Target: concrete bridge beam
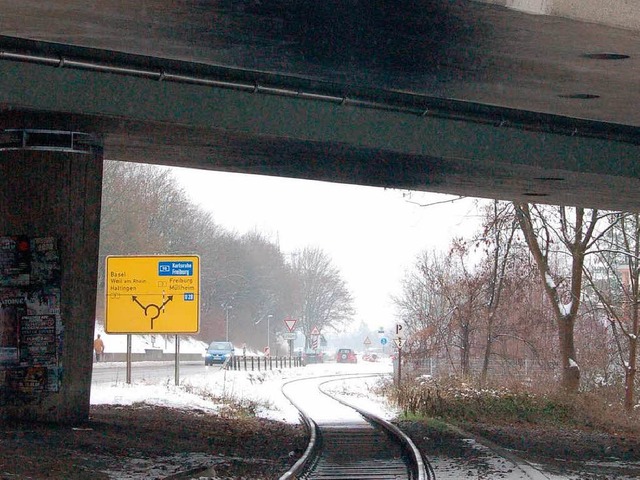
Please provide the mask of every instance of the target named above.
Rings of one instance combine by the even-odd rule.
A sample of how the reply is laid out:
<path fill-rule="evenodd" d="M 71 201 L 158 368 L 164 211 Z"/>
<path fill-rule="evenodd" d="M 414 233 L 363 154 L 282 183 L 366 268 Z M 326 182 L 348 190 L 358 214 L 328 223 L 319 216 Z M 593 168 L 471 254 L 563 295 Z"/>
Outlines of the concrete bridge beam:
<path fill-rule="evenodd" d="M 636 31 L 640 30 L 640 13 L 637 8 L 637 4 L 632 0 L 609 0 L 605 2 L 601 0 L 478 0 L 484 3 L 495 4 L 516 10 L 537 15 L 545 15 L 561 17 Z"/>

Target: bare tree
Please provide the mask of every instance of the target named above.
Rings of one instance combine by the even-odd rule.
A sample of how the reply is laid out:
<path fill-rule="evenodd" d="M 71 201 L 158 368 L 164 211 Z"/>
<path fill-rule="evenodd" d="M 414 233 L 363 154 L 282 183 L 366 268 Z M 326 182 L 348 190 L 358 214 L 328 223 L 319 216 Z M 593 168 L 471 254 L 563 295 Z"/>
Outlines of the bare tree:
<path fill-rule="evenodd" d="M 454 371 L 466 376 L 474 374 L 472 367 L 478 371 L 481 381 L 487 382 L 490 371 L 501 372 L 495 369 L 502 362 L 504 374 L 518 373 L 530 375 L 532 371 L 545 377 L 556 362 L 547 352 L 558 350 L 552 314 L 542 286 L 538 280 L 537 264 L 533 261 L 527 244 L 517 236 L 519 225 L 513 204 L 506 202 L 496 202 L 487 206 L 483 229 L 470 240 L 457 239 L 452 242 L 447 255 L 423 252 L 412 269 L 407 272 L 402 282 L 402 295 L 393 298 L 400 319 L 405 323 L 410 334 L 405 349 L 414 358 L 445 357 Z"/>
<path fill-rule="evenodd" d="M 400 316 L 408 328 L 411 340 L 406 346 L 412 356 L 423 356 L 444 353 L 452 367 L 462 375 L 468 377 L 471 373 L 471 362 L 478 326 L 478 311 L 482 297 L 480 285 L 481 279 L 473 270 L 473 266 L 469 264 L 469 246 L 462 239 L 456 239 L 447 256 L 424 253 L 419 257 L 413 270 L 407 274 L 403 282 L 403 292 L 401 297 L 394 298 Z"/>
<path fill-rule="evenodd" d="M 169 169 L 124 162 L 106 161 L 104 165 L 101 225 L 101 245 L 108 246 L 110 254 L 156 253 L 165 249 L 164 235 L 154 229 L 161 224 L 161 217 L 166 218 L 167 210 L 171 208 L 171 203 L 180 192 L 175 192 Z"/>
<path fill-rule="evenodd" d="M 585 269 L 585 274 L 592 288 L 605 319 L 609 322 L 619 359 L 624 371 L 625 379 L 624 407 L 630 413 L 633 409 L 637 367 L 638 339 L 640 332 L 640 216 L 636 213 L 618 213 L 613 216 L 610 232 L 600 239 L 596 253 L 597 260 L 593 269 Z"/>
<path fill-rule="evenodd" d="M 292 272 L 296 282 L 299 286 L 296 302 L 296 312 L 308 345 L 313 329 L 316 328 L 320 331 L 326 328 L 338 329 L 351 319 L 354 313 L 352 296 L 339 272 L 333 265 L 327 254 L 319 248 L 307 247 L 292 256 Z"/>
<path fill-rule="evenodd" d="M 481 240 L 487 248 L 487 266 L 486 277 L 488 281 L 487 298 L 485 312 L 486 339 L 481 377 L 482 383 L 486 383 L 493 344 L 497 337 L 495 329 L 496 316 L 501 305 L 502 293 L 504 289 L 508 264 L 511 258 L 511 250 L 517 225 L 514 213 L 509 204 L 495 200 L 491 208 L 485 216 L 485 224 Z"/>
<path fill-rule="evenodd" d="M 467 242 L 461 239 L 455 239 L 450 252 L 451 269 L 450 273 L 452 282 L 441 290 L 448 302 L 455 308 L 451 316 L 457 333 L 454 337 L 454 345 L 458 347 L 460 354 L 460 364 L 462 377 L 467 377 L 471 376 L 471 361 L 473 354 L 473 349 L 477 342 L 477 335 L 480 324 L 480 313 L 483 303 L 483 283 L 485 279 L 480 274 L 471 261 L 473 249 Z"/>
<path fill-rule="evenodd" d="M 574 329 L 580 306 L 582 290 L 583 270 L 586 255 L 598 237 L 595 233 L 596 226 L 600 218 L 597 210 L 589 210 L 577 207 L 571 209 L 563 206 L 543 208 L 534 204 L 514 204 L 519 225 L 531 253 L 537 265 L 545 292 L 550 302 L 556 320 L 559 343 L 559 354 L 562 367 L 562 376 L 561 385 L 566 391 L 577 392 L 580 385 L 580 372 L 574 338 Z M 561 248 L 569 262 L 569 274 L 565 275 L 558 270 L 553 271 L 552 254 L 556 246 Z"/>
<path fill-rule="evenodd" d="M 446 257 L 442 254 L 424 251 L 417 258 L 413 268 L 406 272 L 401 285 L 402 295 L 393 297 L 393 301 L 396 307 L 398 316 L 405 325 L 409 333 L 410 341 L 406 344 L 405 349 L 410 356 L 421 358 L 438 355 L 440 349 L 444 349 L 449 362 L 454 361 L 449 347 L 453 342 L 452 316 L 456 307 L 450 303 L 448 298 L 442 293 L 442 289 L 449 284 L 449 263 Z"/>

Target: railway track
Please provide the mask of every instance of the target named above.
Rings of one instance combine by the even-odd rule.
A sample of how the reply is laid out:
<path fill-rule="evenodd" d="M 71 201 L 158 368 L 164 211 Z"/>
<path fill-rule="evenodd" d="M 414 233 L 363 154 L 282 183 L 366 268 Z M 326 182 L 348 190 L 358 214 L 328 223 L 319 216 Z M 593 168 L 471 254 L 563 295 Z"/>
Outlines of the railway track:
<path fill-rule="evenodd" d="M 283 393 L 300 412 L 302 418 L 310 433 L 310 442 L 304 454 L 292 468 L 282 476 L 280 480 L 298 479 L 303 480 L 360 480 L 385 479 L 431 480 L 435 479 L 433 471 L 410 439 L 395 426 L 378 417 L 344 401 L 330 394 L 325 387 L 328 383 L 349 378 L 362 378 L 364 375 L 338 375 L 327 377 L 292 381 L 283 386 Z"/>

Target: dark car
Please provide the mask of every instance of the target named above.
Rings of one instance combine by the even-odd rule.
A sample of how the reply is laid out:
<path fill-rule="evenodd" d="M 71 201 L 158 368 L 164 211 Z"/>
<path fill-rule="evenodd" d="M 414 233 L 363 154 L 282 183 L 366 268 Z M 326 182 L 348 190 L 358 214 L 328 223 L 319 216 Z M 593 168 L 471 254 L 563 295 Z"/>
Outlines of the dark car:
<path fill-rule="evenodd" d="M 357 358 L 355 353 L 352 349 L 342 348 L 338 350 L 336 356 L 336 362 L 341 363 L 357 363 Z"/>
<path fill-rule="evenodd" d="M 324 357 L 322 352 L 311 349 L 307 349 L 304 353 L 303 358 L 305 365 L 307 364 L 324 363 Z"/>
<path fill-rule="evenodd" d="M 215 364 L 224 364 L 232 359 L 234 354 L 234 347 L 232 343 L 227 341 L 213 341 L 208 347 L 205 354 L 205 365 L 207 366 Z"/>

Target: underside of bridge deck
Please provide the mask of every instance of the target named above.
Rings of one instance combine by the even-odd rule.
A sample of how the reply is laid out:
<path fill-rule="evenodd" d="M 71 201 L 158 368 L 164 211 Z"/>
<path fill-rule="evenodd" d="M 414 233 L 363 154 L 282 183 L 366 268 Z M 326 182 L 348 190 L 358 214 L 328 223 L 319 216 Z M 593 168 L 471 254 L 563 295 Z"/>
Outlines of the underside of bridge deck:
<path fill-rule="evenodd" d="M 95 305 L 74 298 L 74 284 L 95 292 L 95 268 L 102 154 L 107 159 L 300 178 L 504 199 L 637 211 L 640 205 L 640 91 L 636 82 L 640 75 L 640 16 L 623 0 L 574 2 L 569 0 L 422 0 L 402 2 L 378 0 L 276 1 L 236 0 L 104 0 L 96 3 L 79 0 L 0 0 L 0 162 L 4 170 L 1 182 L 4 265 L 26 268 L 17 258 L 43 242 L 54 252 L 51 269 L 61 269 L 62 286 L 41 321 L 50 326 L 39 338 L 17 336 L 18 314 L 1 319 L 0 394 L 16 403 L 19 415 L 70 421 L 88 412 L 91 340 L 87 317 Z M 18 277 L 25 290 L 6 304 L 26 304 L 32 288 L 52 289 L 27 275 Z M 60 205 L 54 225 L 45 217 L 52 204 Z M 39 165 L 40 177 L 34 181 L 28 164 Z M 36 201 L 24 203 L 11 192 L 20 192 Z M 59 172 L 86 177 L 65 180 Z M 31 341 L 37 343 L 33 349 L 16 346 Z M 34 332 L 38 320 L 27 319 Z M 61 168 L 46 162 L 55 157 Z M 15 287 L 3 279 L 3 289 Z"/>
<path fill-rule="evenodd" d="M 638 21 L 632 14 L 608 13 L 591 6 L 591 16 L 561 0 L 553 2 L 516 1 L 507 3 L 527 12 L 563 14 L 628 27 L 623 28 L 548 15 L 532 15 L 485 2 L 425 0 L 403 4 L 381 1 L 302 2 L 297 0 L 212 2 L 104 1 L 96 10 L 77 0 L 46 2 L 2 2 L 3 14 L 0 24 L 0 124 L 4 128 L 56 128 L 96 133 L 104 137 L 105 158 L 443 192 L 472 196 L 627 209 L 637 209 L 640 93 L 636 83 L 640 69 Z"/>

